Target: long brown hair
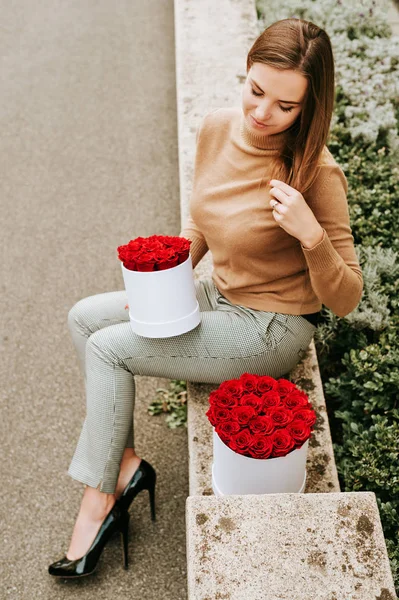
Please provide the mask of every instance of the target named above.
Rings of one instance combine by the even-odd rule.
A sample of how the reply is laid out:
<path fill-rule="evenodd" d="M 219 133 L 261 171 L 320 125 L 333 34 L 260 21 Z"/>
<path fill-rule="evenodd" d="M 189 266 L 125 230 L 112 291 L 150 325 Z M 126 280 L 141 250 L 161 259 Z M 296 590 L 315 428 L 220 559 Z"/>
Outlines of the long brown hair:
<path fill-rule="evenodd" d="M 308 84 L 301 112 L 294 124 L 288 130 L 287 141 L 280 155 L 275 161 L 271 178 L 282 180 L 302 193 L 308 189 L 317 177 L 319 161 L 329 135 L 329 131 L 334 105 L 334 61 L 330 38 L 325 31 L 313 23 L 299 18 L 288 18 L 273 23 L 260 34 L 253 44 L 247 56 L 247 74 L 254 62 L 263 63 L 275 68 L 285 70 L 294 70 L 306 77 Z"/>

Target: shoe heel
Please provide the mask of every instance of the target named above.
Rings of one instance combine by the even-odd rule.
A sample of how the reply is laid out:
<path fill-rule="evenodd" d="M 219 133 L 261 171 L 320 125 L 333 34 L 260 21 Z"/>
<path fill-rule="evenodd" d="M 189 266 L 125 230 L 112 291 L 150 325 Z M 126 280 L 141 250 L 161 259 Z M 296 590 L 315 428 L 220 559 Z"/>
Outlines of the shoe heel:
<path fill-rule="evenodd" d="M 128 569 L 128 539 L 129 523 L 130 515 L 126 510 L 123 515 L 120 527 L 123 555 L 123 563 L 124 569 Z"/>
<path fill-rule="evenodd" d="M 155 477 L 154 480 L 148 488 L 149 493 L 151 516 L 152 521 L 156 521 L 155 508 Z"/>

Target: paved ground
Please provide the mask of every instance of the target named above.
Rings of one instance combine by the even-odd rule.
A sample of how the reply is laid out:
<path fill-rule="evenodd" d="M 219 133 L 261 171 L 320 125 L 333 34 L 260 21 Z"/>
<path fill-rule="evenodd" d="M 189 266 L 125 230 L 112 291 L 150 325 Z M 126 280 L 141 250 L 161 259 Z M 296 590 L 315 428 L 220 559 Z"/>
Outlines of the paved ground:
<path fill-rule="evenodd" d="M 157 523 L 151 523 L 147 493 L 140 494 L 133 504 L 130 531 L 131 569 L 123 571 L 119 536 L 114 538 L 104 553 L 95 576 L 63 583 L 48 576 L 47 566 L 66 552 L 84 487 L 66 474 L 85 414 L 84 388 L 66 325 L 68 309 L 81 297 L 124 287 L 115 247 L 138 235 L 161 233 L 176 235 L 180 232 L 173 1 L 153 0 L 144 2 L 89 0 L 15 2 L 2 5 L 0 40 L 2 101 L 0 108 L 0 218 L 2 251 L 1 286 L 1 358 L 0 362 L 2 463 L 0 517 L 3 528 L 0 549 L 0 599 L 144 599 L 186 599 L 186 571 L 184 510 L 188 487 L 186 429 L 169 430 L 161 420 L 145 413 L 158 385 L 167 385 L 167 380 L 137 377 L 136 423 L 137 452 L 151 462 L 157 470 Z"/>

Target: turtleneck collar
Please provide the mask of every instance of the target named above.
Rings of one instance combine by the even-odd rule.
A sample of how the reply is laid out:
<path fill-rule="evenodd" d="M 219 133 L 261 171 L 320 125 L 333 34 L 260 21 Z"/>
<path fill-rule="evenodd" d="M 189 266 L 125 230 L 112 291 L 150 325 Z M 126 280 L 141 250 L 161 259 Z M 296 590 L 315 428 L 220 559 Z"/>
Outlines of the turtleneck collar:
<path fill-rule="evenodd" d="M 270 135 L 260 134 L 258 133 L 248 125 L 245 119 L 244 114 L 241 109 L 240 124 L 240 135 L 243 141 L 250 146 L 259 149 L 274 152 L 282 150 L 290 128 L 279 133 Z"/>

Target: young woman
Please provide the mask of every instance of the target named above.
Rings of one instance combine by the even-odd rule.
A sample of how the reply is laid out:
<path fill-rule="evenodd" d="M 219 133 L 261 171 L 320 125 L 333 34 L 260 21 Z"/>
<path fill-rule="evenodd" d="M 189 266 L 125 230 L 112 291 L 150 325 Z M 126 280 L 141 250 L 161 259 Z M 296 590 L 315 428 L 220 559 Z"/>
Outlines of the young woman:
<path fill-rule="evenodd" d="M 155 520 L 154 497 L 156 474 L 152 466 L 134 452 L 133 416 L 136 374 L 218 384 L 246 372 L 281 377 L 295 367 L 312 339 L 323 303 L 339 316 L 346 316 L 359 304 L 363 287 L 362 274 L 355 251 L 349 220 L 346 178 L 326 147 L 334 101 L 334 64 L 329 35 L 315 24 L 298 19 L 286 19 L 272 24 L 256 40 L 247 56 L 247 75 L 240 107 L 220 108 L 207 114 L 199 127 L 189 219 L 180 235 L 192 239 L 191 252 L 194 268 L 209 249 L 213 259 L 212 278 L 194 282 L 203 320 L 195 329 L 182 335 L 163 339 L 142 338 L 132 332 L 128 319 L 126 291 L 104 293 L 80 300 L 69 312 L 69 326 L 86 382 L 87 414 L 68 474 L 85 485 L 81 506 L 66 556 L 49 567 L 50 575 L 76 578 L 93 572 L 105 543 L 115 531 L 122 532 L 127 561 L 128 508 L 138 491 L 149 490 L 152 516 Z"/>

